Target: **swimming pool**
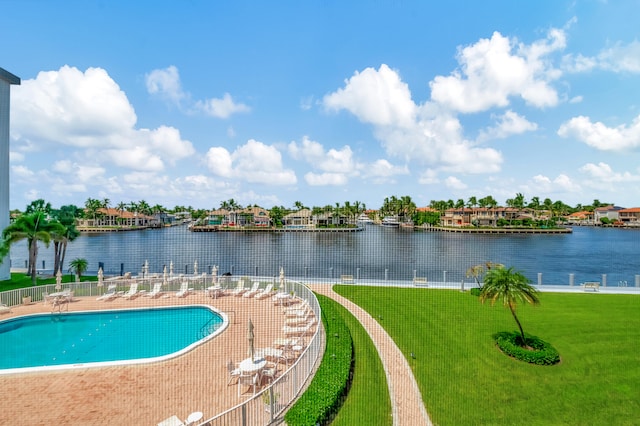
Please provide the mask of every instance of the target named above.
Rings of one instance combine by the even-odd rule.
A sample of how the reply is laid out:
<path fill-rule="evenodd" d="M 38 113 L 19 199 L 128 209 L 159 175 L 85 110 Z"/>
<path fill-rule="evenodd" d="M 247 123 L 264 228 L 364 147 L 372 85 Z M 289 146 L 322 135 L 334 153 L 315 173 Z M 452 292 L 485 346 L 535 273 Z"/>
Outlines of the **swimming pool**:
<path fill-rule="evenodd" d="M 187 352 L 222 332 L 229 325 L 226 315 L 203 304 L 189 306 L 146 308 L 29 315 L 9 319 L 0 322 L 0 374 L 20 372 L 142 363 L 161 361 Z"/>

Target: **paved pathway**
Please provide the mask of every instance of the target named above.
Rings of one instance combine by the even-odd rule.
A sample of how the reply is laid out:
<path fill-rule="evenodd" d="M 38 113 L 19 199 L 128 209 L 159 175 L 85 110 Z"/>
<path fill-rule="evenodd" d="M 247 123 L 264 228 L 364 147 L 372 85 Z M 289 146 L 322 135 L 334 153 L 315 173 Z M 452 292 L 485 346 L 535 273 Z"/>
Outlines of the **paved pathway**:
<path fill-rule="evenodd" d="M 331 285 L 316 284 L 309 286 L 316 292 L 328 296 L 345 306 L 361 323 L 368 332 L 378 351 L 385 370 L 392 405 L 393 423 L 396 426 L 432 425 L 423 403 L 420 391 L 407 361 L 393 340 L 374 318 L 361 308 L 352 302 L 334 292 Z"/>

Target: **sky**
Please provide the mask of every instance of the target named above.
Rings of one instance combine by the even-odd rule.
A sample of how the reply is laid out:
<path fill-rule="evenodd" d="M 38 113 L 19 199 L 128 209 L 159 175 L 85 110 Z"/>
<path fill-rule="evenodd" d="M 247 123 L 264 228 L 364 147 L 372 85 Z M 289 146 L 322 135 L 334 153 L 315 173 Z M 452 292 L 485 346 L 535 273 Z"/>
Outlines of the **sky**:
<path fill-rule="evenodd" d="M 10 208 L 23 210 L 32 200 L 43 198 L 55 207 L 67 204 L 83 205 L 88 198 L 108 199 L 112 205 L 143 200 L 149 204 L 214 209 L 229 198 L 244 206 L 324 206 L 359 201 L 371 209 L 379 209 L 386 197 L 409 195 L 419 208 L 437 200 L 494 197 L 501 205 L 520 192 L 525 197 L 588 205 L 597 200 L 625 207 L 640 207 L 640 47 L 637 18 L 640 14 L 640 1 L 555 0 L 528 2 L 500 1 L 411 1 L 395 0 L 345 1 L 190 1 L 0 0 L 0 66 L 21 78 L 22 84 L 11 88 L 10 159 Z"/>

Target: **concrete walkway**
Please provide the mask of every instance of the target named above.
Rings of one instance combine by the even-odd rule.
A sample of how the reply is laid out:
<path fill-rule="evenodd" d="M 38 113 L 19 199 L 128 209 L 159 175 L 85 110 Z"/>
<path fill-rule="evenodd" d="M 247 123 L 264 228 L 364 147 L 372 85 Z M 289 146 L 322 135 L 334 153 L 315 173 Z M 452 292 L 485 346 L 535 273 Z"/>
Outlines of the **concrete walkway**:
<path fill-rule="evenodd" d="M 343 305 L 359 320 L 370 336 L 377 349 L 383 365 L 387 379 L 392 406 L 393 426 L 402 426 L 432 425 L 423 403 L 420 391 L 406 359 L 390 336 L 374 318 L 361 308 L 352 302 L 334 292 L 331 285 L 315 284 L 309 286 L 313 291 L 331 298 Z"/>

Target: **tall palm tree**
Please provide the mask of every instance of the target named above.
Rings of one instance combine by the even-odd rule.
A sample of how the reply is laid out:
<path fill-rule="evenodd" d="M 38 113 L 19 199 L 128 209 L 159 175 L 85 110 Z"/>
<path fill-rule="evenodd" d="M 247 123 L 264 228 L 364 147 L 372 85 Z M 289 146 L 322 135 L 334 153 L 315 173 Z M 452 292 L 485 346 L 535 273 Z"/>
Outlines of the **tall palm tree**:
<path fill-rule="evenodd" d="M 60 234 L 56 232 L 51 233 L 54 244 L 54 275 L 59 271 L 61 271 L 63 266 L 68 243 L 80 236 L 80 233 L 75 226 L 76 217 L 78 216 L 79 209 L 74 205 L 65 205 L 55 212 L 55 216 L 56 218 L 64 228 L 64 232 Z"/>
<path fill-rule="evenodd" d="M 527 302 L 534 305 L 539 303 L 536 289 L 528 283 L 531 282 L 520 272 L 514 271 L 513 267 L 497 267 L 487 271 L 484 281 L 484 285 L 481 290 L 479 298 L 482 303 L 486 300 L 490 300 L 493 305 L 497 301 L 501 301 L 504 306 L 509 308 L 518 326 L 522 340 L 522 345 L 526 342 L 523 329 L 519 320 L 516 314 L 516 307 L 519 302 Z"/>
<path fill-rule="evenodd" d="M 62 234 L 64 231 L 64 226 L 60 224 L 57 220 L 49 221 L 45 213 L 41 211 L 33 213 L 24 214 L 17 218 L 16 220 L 3 230 L 2 235 L 3 239 L 1 253 L 7 253 L 12 244 L 22 240 L 26 239 L 29 254 L 28 269 L 28 273 L 31 277 L 34 286 L 36 283 L 36 266 L 38 251 L 38 242 L 41 241 L 48 247 L 52 238 L 52 234 Z"/>
<path fill-rule="evenodd" d="M 82 274 L 86 271 L 88 267 L 88 263 L 86 259 L 82 258 L 77 258 L 72 260 L 69 264 L 69 271 L 74 273 L 77 277 L 77 281 L 80 281 L 81 279 Z"/>

